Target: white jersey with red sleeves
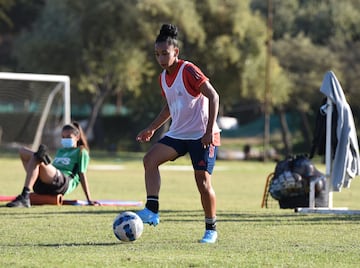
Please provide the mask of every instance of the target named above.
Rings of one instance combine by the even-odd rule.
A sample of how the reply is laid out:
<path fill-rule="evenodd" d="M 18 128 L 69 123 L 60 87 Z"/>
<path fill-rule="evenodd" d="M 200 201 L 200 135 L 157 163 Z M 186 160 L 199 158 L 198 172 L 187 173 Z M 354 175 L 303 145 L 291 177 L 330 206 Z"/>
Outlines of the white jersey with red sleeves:
<path fill-rule="evenodd" d="M 187 89 L 183 79 L 183 74 L 184 68 L 189 62 L 183 61 L 173 82 L 169 87 L 166 81 L 166 70 L 163 71 L 160 78 L 160 83 L 168 104 L 172 121 L 169 130 L 166 134 L 167 136 L 178 139 L 188 139 L 193 140 L 201 138 L 205 133 L 208 121 L 209 101 L 207 97 L 200 93 L 199 89 Z M 213 132 L 214 133 L 220 132 L 220 130 L 215 122 Z M 198 90 L 200 94 L 191 94 L 188 92 L 193 92 Z"/>

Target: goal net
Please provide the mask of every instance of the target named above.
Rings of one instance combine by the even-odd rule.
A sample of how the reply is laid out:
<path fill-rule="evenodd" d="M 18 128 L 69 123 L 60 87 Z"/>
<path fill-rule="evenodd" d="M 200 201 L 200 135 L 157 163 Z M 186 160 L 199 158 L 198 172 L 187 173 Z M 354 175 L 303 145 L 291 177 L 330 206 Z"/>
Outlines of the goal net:
<path fill-rule="evenodd" d="M 16 73 L 0 72 L 0 150 L 16 149 L 22 146 L 28 146 L 35 151 L 42 142 L 50 148 L 58 147 L 60 141 L 61 129 L 64 124 L 70 123 L 70 80 L 69 76 L 57 75 L 33 74 Z"/>

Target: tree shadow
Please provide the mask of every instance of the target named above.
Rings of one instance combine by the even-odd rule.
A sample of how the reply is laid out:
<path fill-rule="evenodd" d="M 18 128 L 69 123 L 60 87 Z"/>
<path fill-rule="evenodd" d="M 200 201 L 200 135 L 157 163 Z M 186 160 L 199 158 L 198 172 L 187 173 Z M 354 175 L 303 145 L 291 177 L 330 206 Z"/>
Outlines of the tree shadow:
<path fill-rule="evenodd" d="M 82 247 L 86 246 L 90 247 L 97 246 L 113 246 L 117 245 L 126 244 L 127 243 L 122 243 L 118 241 L 116 242 L 111 242 L 91 243 L 47 243 L 33 244 L 29 243 L 25 244 L 8 244 L 3 246 L 10 247 L 17 247 L 15 248 L 22 247 L 32 247 L 36 246 L 41 247 L 58 248 L 65 247 Z"/>
<path fill-rule="evenodd" d="M 220 211 L 217 212 L 217 218 L 219 223 L 224 222 L 242 222 L 246 223 L 283 224 L 290 225 L 297 224 L 300 222 L 304 222 L 316 224 L 327 222 L 327 224 L 339 224 L 339 222 L 346 223 L 346 222 L 350 223 L 360 220 L 360 215 L 356 214 L 352 215 L 346 214 L 301 214 L 290 211 L 287 215 L 282 211 L 272 213 L 266 212 L 262 213 L 257 211 L 253 213 L 249 212 L 244 213 L 235 211 Z M 184 221 L 188 222 L 193 221 L 195 222 L 203 220 L 204 215 L 202 210 L 167 210 L 161 212 L 167 222 L 177 222 Z"/>

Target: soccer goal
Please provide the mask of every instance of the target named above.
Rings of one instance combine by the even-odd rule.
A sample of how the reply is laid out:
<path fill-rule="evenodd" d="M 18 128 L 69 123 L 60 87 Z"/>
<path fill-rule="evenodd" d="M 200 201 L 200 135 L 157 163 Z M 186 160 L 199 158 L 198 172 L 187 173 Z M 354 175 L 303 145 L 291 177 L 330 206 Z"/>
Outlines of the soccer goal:
<path fill-rule="evenodd" d="M 61 132 L 61 127 L 65 124 L 70 123 L 71 118 L 70 97 L 70 80 L 69 76 L 59 75 L 33 74 L 19 73 L 0 72 L 0 149 L 16 149 L 22 146 L 28 146 L 35 151 L 42 142 L 51 148 L 56 148 L 59 144 Z"/>

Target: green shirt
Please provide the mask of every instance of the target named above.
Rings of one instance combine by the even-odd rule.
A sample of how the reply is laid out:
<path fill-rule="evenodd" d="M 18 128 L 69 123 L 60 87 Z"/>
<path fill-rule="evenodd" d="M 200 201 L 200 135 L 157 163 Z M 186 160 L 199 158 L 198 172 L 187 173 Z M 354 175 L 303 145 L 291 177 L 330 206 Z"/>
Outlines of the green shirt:
<path fill-rule="evenodd" d="M 58 150 L 52 163 L 56 168 L 60 170 L 63 174 L 71 178 L 72 178 L 69 182 L 68 188 L 65 194 L 68 194 L 74 190 L 78 186 L 80 182 L 80 178 L 79 173 L 86 173 L 90 158 L 87 150 L 85 149 L 80 150 L 78 146 L 77 148 L 62 148 Z"/>

